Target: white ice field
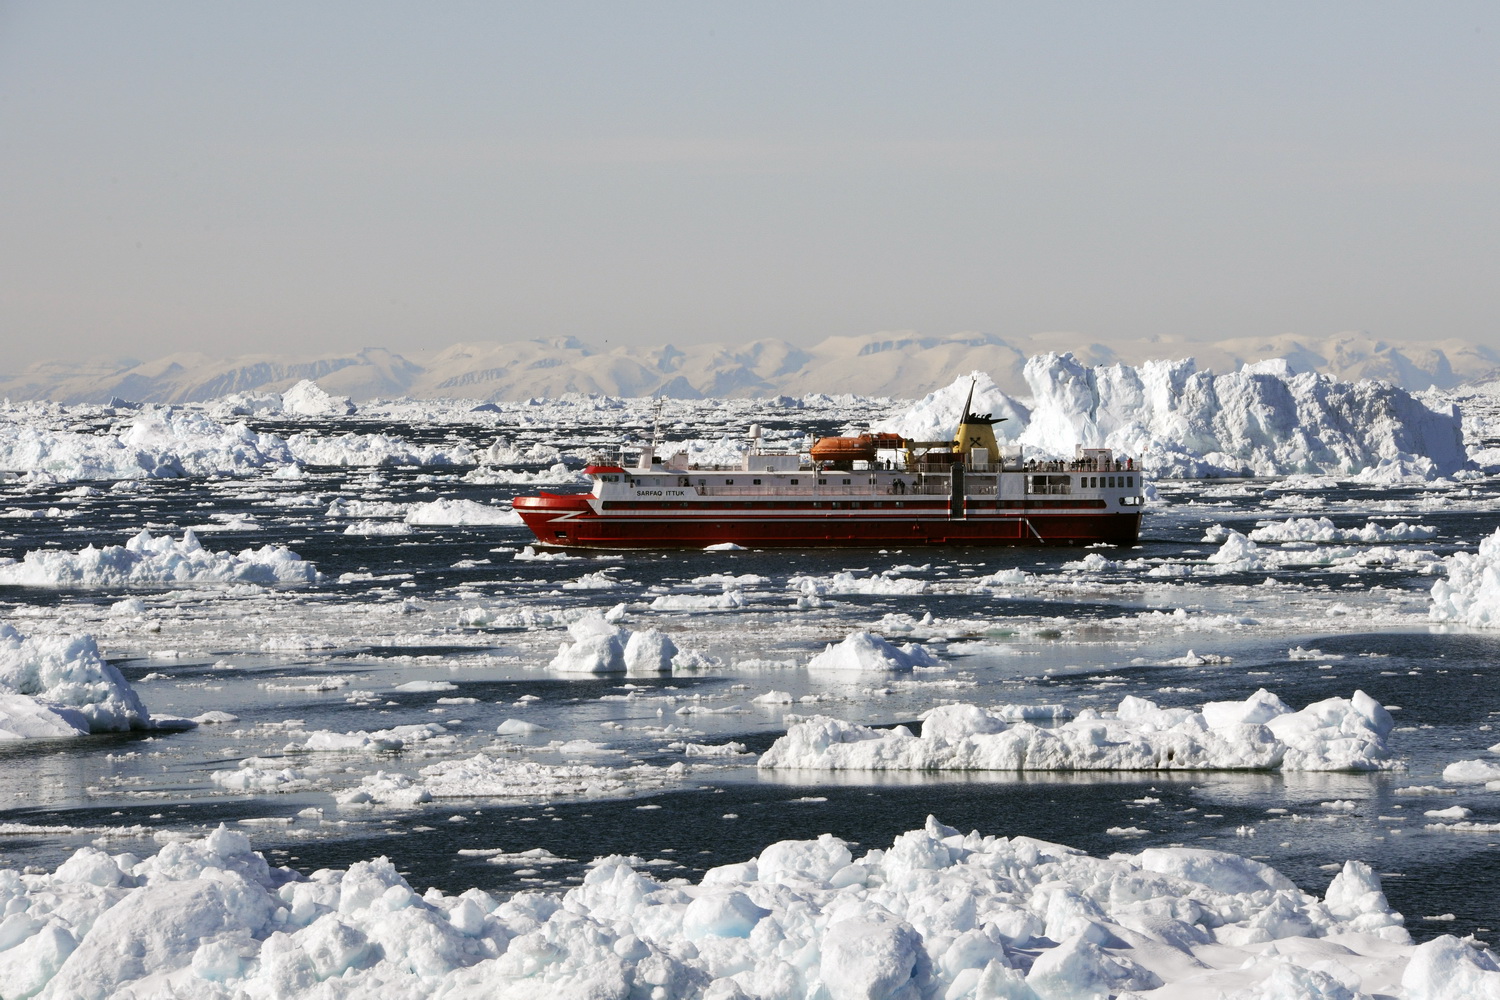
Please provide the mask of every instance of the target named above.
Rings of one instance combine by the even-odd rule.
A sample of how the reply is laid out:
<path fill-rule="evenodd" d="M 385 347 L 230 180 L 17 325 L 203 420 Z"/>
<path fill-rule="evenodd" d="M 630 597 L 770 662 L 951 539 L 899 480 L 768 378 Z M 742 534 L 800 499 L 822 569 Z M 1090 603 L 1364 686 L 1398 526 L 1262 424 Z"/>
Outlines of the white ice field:
<path fill-rule="evenodd" d="M 979 394 L 1033 454 L 1104 442 L 1139 454 L 1159 475 L 1217 473 L 1218 479 L 1158 479 L 1141 546 L 1131 550 L 557 553 L 535 548 L 507 505 L 518 491 L 577 487 L 580 459 L 650 430 L 651 401 L 584 398 L 493 404 L 387 401 L 353 405 L 315 389 L 181 407 L 15 405 L 0 413 L 0 997 L 704 997 L 893 998 L 1500 997 L 1500 967 L 1488 946 L 1500 915 L 1500 692 L 1490 691 L 1500 644 L 1500 493 L 1486 465 L 1496 407 L 1481 389 L 1450 401 L 1260 369 L 1216 376 L 1167 365 L 1091 370 L 1057 357 L 1033 362 L 1029 401 Z M 968 379 L 917 404 L 852 397 L 666 403 L 663 432 L 701 457 L 732 456 L 755 421 L 772 444 L 883 423 L 917 435 L 961 405 Z"/>

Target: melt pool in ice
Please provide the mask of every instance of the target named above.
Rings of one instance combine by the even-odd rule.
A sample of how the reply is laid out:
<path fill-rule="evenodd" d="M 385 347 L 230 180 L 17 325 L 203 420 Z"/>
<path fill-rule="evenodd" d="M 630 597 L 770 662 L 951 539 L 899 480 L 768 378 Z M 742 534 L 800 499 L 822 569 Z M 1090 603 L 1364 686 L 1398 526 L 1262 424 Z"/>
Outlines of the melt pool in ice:
<path fill-rule="evenodd" d="M 1088 708 L 1053 729 L 1013 720 L 1018 716 L 1009 705 L 993 711 L 966 704 L 942 705 L 925 714 L 920 737 L 903 725 L 885 731 L 821 716 L 793 725 L 758 761 L 761 768 L 828 770 L 988 770 L 992 771 L 1075 770 L 1279 769 L 1289 771 L 1370 770 L 1396 768 L 1385 741 L 1394 724 L 1387 710 L 1363 692 L 1317 702 L 1295 713 L 1276 696 L 1262 689 L 1243 702 L 1209 702 L 1200 709 L 1162 708 L 1145 698 L 1126 697 L 1111 717 Z"/>

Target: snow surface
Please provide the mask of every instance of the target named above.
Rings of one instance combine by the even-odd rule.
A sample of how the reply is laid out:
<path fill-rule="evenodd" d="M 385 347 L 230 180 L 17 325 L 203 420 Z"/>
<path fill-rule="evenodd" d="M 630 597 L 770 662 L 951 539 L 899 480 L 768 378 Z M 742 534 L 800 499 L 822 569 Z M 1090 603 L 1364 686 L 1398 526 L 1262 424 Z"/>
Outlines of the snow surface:
<path fill-rule="evenodd" d="M 760 759 L 759 768 L 818 770 L 993 770 L 997 771 L 1080 770 L 1277 769 L 1287 771 L 1371 770 L 1397 768 L 1385 740 L 1394 724 L 1387 710 L 1358 690 L 1351 698 L 1330 698 L 1295 712 L 1263 688 L 1243 702 L 1209 702 L 1199 710 L 1163 708 L 1136 696 L 1123 699 L 1112 717 L 1087 708 L 1053 729 L 1015 721 L 1011 710 L 990 711 L 970 704 L 942 705 L 925 714 L 920 737 L 907 728 L 873 729 L 822 715 L 794 725 Z"/>
<path fill-rule="evenodd" d="M 1220 851 L 1162 847 L 1101 859 L 1033 838 L 965 835 L 930 818 L 925 825 L 857 858 L 848 843 L 831 836 L 771 844 L 753 859 L 712 869 L 696 884 L 658 881 L 619 856 L 596 860 L 582 885 L 563 893 L 523 892 L 501 901 L 480 890 L 417 895 L 384 857 L 306 876 L 269 865 L 242 834 L 220 828 L 202 839 L 171 843 L 146 860 L 85 846 L 50 874 L 0 873 L 6 933 L 0 968 L 9 995 L 94 1000 L 115 996 L 232 997 L 649 997 L 719 1000 L 741 997 L 853 1000 L 979 997 L 1047 1000 L 1161 990 L 1163 996 L 1348 998 L 1358 993 L 1420 998 L 1500 996 L 1500 973 L 1486 952 L 1449 935 L 1415 946 L 1369 865 L 1348 861 L 1318 900 L 1265 864 Z"/>
<path fill-rule="evenodd" d="M 144 529 L 123 546 L 87 547 L 75 553 L 52 550 L 29 550 L 21 560 L 0 562 L 0 583 L 53 588 L 111 588 L 129 586 L 199 586 L 239 584 L 278 586 L 308 585 L 322 579 L 315 566 L 283 546 L 273 545 L 245 549 L 237 553 L 205 550 L 192 530 L 185 531 L 181 540 L 154 536 Z"/>

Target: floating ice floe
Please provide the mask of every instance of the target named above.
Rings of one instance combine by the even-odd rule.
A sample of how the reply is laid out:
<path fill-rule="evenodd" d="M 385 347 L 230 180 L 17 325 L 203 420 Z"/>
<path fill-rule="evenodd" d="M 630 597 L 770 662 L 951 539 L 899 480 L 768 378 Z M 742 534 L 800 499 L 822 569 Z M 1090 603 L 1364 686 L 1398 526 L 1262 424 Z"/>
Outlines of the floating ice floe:
<path fill-rule="evenodd" d="M 403 536 L 412 534 L 412 529 L 409 524 L 399 521 L 384 521 L 368 519 L 353 522 L 346 526 L 343 533 L 347 535 L 366 536 Z"/>
<path fill-rule="evenodd" d="M 745 599 L 743 593 L 738 590 L 727 590 L 717 595 L 670 594 L 659 595 L 652 600 L 650 606 L 652 610 L 704 611 L 736 610 L 745 607 Z"/>
<path fill-rule="evenodd" d="M 1366 548 L 1351 546 L 1320 547 L 1310 543 L 1302 543 L 1302 547 L 1278 548 L 1263 548 L 1248 536 L 1234 529 L 1223 529 L 1222 533 L 1210 532 L 1216 539 L 1221 539 L 1220 548 L 1208 556 L 1205 563 L 1192 565 L 1164 564 L 1151 568 L 1146 575 L 1153 577 L 1190 576 L 1272 571 L 1289 567 L 1317 567 L 1366 569 L 1380 567 L 1396 567 L 1426 572 L 1439 564 L 1439 557 L 1431 551 L 1382 545 Z"/>
<path fill-rule="evenodd" d="M 1213 664 L 1226 664 L 1232 662 L 1232 657 L 1219 654 L 1209 654 L 1199 655 L 1190 649 L 1184 656 L 1163 660 L 1163 665 L 1176 666 L 1197 666 Z"/>
<path fill-rule="evenodd" d="M 383 772 L 363 778 L 357 787 L 334 794 L 340 805 L 373 805 L 408 806 L 443 798 L 516 798 L 534 800 L 557 798 L 604 798 L 638 794 L 679 785 L 689 772 L 683 763 L 663 767 L 641 764 L 614 767 L 579 763 L 550 764 L 481 753 L 470 758 L 437 762 L 421 769 L 417 777 Z M 610 748 L 580 740 L 555 747 L 562 754 L 587 754 Z"/>
<path fill-rule="evenodd" d="M 92 636 L 26 636 L 7 624 L 0 624 L 0 741 L 33 738 L 68 737 L 105 732 L 119 732 L 153 728 L 150 715 L 128 682 L 116 668 L 104 661 Z"/>
<path fill-rule="evenodd" d="M 522 523 L 520 516 L 511 509 L 492 506 L 465 499 L 441 499 L 414 505 L 405 516 L 406 523 L 413 525 L 518 525 Z"/>
<path fill-rule="evenodd" d="M 1443 775 L 1444 780 L 1456 783 L 1479 783 L 1500 782 L 1500 762 L 1474 759 L 1451 763 L 1444 768 Z"/>
<path fill-rule="evenodd" d="M 1430 539 L 1436 534 L 1436 527 L 1399 522 L 1390 526 L 1369 522 L 1358 528 L 1337 528 L 1328 517 L 1298 518 L 1260 524 L 1246 535 L 1252 542 L 1354 542 L 1373 543 Z M 1208 529 L 1202 540 L 1206 542 L 1223 542 L 1231 531 L 1221 525 L 1215 525 Z"/>
<path fill-rule="evenodd" d="M 1053 1000 L 1165 990 L 1174 996 L 1335 998 L 1374 994 L 1417 1000 L 1498 995 L 1500 975 L 1488 953 L 1449 935 L 1415 946 L 1369 865 L 1348 861 L 1318 900 L 1263 863 L 1219 851 L 1159 847 L 1102 859 L 1033 838 L 964 835 L 929 818 L 927 824 L 859 857 L 837 837 L 774 843 L 750 860 L 709 870 L 698 884 L 658 881 L 618 856 L 597 860 L 579 886 L 564 893 L 525 892 L 500 900 L 482 891 L 415 893 L 386 858 L 307 876 L 269 865 L 243 835 L 222 828 L 203 839 L 173 843 L 146 860 L 83 847 L 51 874 L 0 873 L 7 899 L 9 949 L 0 953 L 7 988 L 20 996 L 99 998 L 124 995 L 223 996 L 660 997 L 707 1000 L 755 996 L 771 1000 L 969 997 Z M 520 863 L 551 863 L 550 854 L 482 851 Z"/>
<path fill-rule="evenodd" d="M 439 739 L 451 739 L 445 727 L 436 723 L 403 725 L 375 731 L 337 732 L 325 730 L 313 731 L 283 747 L 283 752 L 332 752 L 337 753 L 399 751 L 412 744 L 425 743 Z"/>
<path fill-rule="evenodd" d="M 806 668 L 811 672 L 910 672 L 916 667 L 936 666 L 940 663 L 925 647 L 917 644 L 895 645 L 881 637 L 867 631 L 854 631 L 838 644 L 828 644 L 824 650 L 810 659 Z"/>
<path fill-rule="evenodd" d="M 1088 708 L 1054 729 L 1012 722 L 1007 713 L 965 704 L 942 705 L 925 714 L 920 737 L 905 727 L 875 729 L 823 716 L 792 725 L 759 760 L 760 768 L 827 770 L 1080 770 L 1277 769 L 1287 771 L 1377 770 L 1398 768 L 1385 741 L 1394 724 L 1386 709 L 1359 690 L 1350 698 L 1330 698 L 1295 712 L 1264 688 L 1242 702 L 1209 702 L 1198 711 L 1186 708 L 1162 708 L 1147 699 L 1127 696 L 1110 717 Z"/>
<path fill-rule="evenodd" d="M 867 577 L 859 577 L 851 572 L 840 572 L 828 577 L 810 576 L 791 576 L 787 582 L 787 587 L 809 597 L 835 595 L 906 595 L 923 594 L 929 591 L 929 582 L 890 574 L 873 574 Z"/>
<path fill-rule="evenodd" d="M 168 536 L 155 537 L 144 529 L 123 546 L 87 547 L 76 553 L 51 550 L 29 550 L 21 561 L 0 561 L 0 583 L 49 588 L 108 588 L 130 586 L 205 586 L 239 584 L 290 586 L 311 584 L 323 579 L 314 565 L 283 546 L 273 545 L 245 549 L 237 553 L 211 551 L 204 548 L 190 529 L 177 541 Z"/>
<path fill-rule="evenodd" d="M 1458 552 L 1444 559 L 1446 578 L 1437 580 L 1432 586 L 1429 616 L 1432 621 L 1453 622 L 1479 627 L 1500 627 L 1500 529 L 1481 541 L 1477 553 Z"/>

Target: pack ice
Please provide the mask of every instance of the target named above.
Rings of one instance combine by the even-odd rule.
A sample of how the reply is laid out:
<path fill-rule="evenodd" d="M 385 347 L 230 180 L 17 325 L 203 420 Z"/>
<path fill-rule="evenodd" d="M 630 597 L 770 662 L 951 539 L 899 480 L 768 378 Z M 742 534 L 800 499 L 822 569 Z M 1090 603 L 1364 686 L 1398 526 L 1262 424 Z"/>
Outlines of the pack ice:
<path fill-rule="evenodd" d="M 1166 708 L 1134 695 L 1123 699 L 1112 717 L 1084 708 L 1071 720 L 1050 728 L 1013 720 L 1025 717 L 1018 705 L 989 710 L 970 704 L 941 705 L 924 714 L 920 737 L 903 725 L 884 731 L 821 715 L 791 726 L 758 761 L 761 768 L 832 770 L 987 770 L 992 771 L 1077 770 L 1278 769 L 1288 771 L 1373 770 L 1396 768 L 1385 741 L 1394 724 L 1389 712 L 1360 690 L 1350 698 L 1330 698 L 1294 712 L 1273 694 L 1262 689 L 1243 701 L 1206 702 L 1200 709 Z"/>
<path fill-rule="evenodd" d="M 8 409 L 0 420 L 0 470 L 38 474 L 65 480 L 105 480 L 196 477 L 215 475 L 248 475 L 268 465 L 290 465 L 294 459 L 285 441 L 276 435 L 251 432 L 243 423 L 225 426 L 200 411 L 170 407 L 148 407 L 115 432 L 94 433 L 48 428 L 43 422 L 57 417 L 35 406 Z"/>
<path fill-rule="evenodd" d="M 10 625 L 0 623 L 0 741 L 34 738 L 62 737 L 150 728 L 150 716 L 132 688 L 117 669 L 104 661 L 92 636 L 25 636 Z M 0 948 L 4 948 L 4 934 L 0 932 Z"/>
<path fill-rule="evenodd" d="M 711 869 L 698 884 L 658 882 L 618 856 L 597 860 L 581 885 L 563 894 L 521 892 L 502 902 L 475 888 L 453 897 L 432 889 L 419 897 L 385 858 L 305 876 L 269 866 L 244 835 L 221 828 L 200 840 L 172 843 L 147 860 L 83 847 L 50 875 L 0 871 L 5 918 L 0 970 L 7 996 L 94 1000 L 125 995 L 188 998 L 396 997 L 471 998 L 827 998 L 831 1000 L 918 1000 L 923 997 L 1052 1000 L 1114 995 L 1277 997 L 1352 997 L 1359 993 L 1414 998 L 1498 995 L 1500 976 L 1490 955 L 1450 936 L 1414 946 L 1368 865 L 1348 861 L 1318 900 L 1267 865 L 1223 852 L 1161 847 L 1102 859 L 1040 840 L 963 834 L 930 818 L 926 825 L 858 858 L 836 837 L 777 842 L 749 861 Z"/>
<path fill-rule="evenodd" d="M 1285 363 L 1264 362 L 1225 374 L 1197 370 L 1192 359 L 1146 362 L 1141 365 L 1086 366 L 1070 354 L 1044 354 L 1029 359 L 1023 372 L 1032 394 L 1029 405 L 1004 395 L 986 373 L 975 372 L 975 409 L 1008 418 L 996 426 L 997 434 L 1037 457 L 1072 458 L 1077 446 L 1113 448 L 1118 455 L 1135 457 L 1147 471 L 1164 478 L 1312 473 L 1357 474 L 1369 469 L 1383 470 L 1387 477 L 1447 475 L 1467 465 L 1460 416 L 1455 406 L 1424 402 L 1387 382 L 1364 380 L 1350 385 L 1316 373 L 1292 374 Z M 875 428 L 927 441 L 951 435 L 970 388 L 971 376 L 964 376 Z"/>
<path fill-rule="evenodd" d="M 76 553 L 52 550 L 29 550 L 19 562 L 10 559 L 0 563 L 0 583 L 52 588 L 92 588 L 135 586 L 216 585 L 243 583 L 277 586 L 305 585 L 322 579 L 315 566 L 283 546 L 273 545 L 245 549 L 237 553 L 211 551 L 204 548 L 190 528 L 179 541 L 167 536 L 156 537 L 144 529 L 122 546 L 87 547 Z"/>

